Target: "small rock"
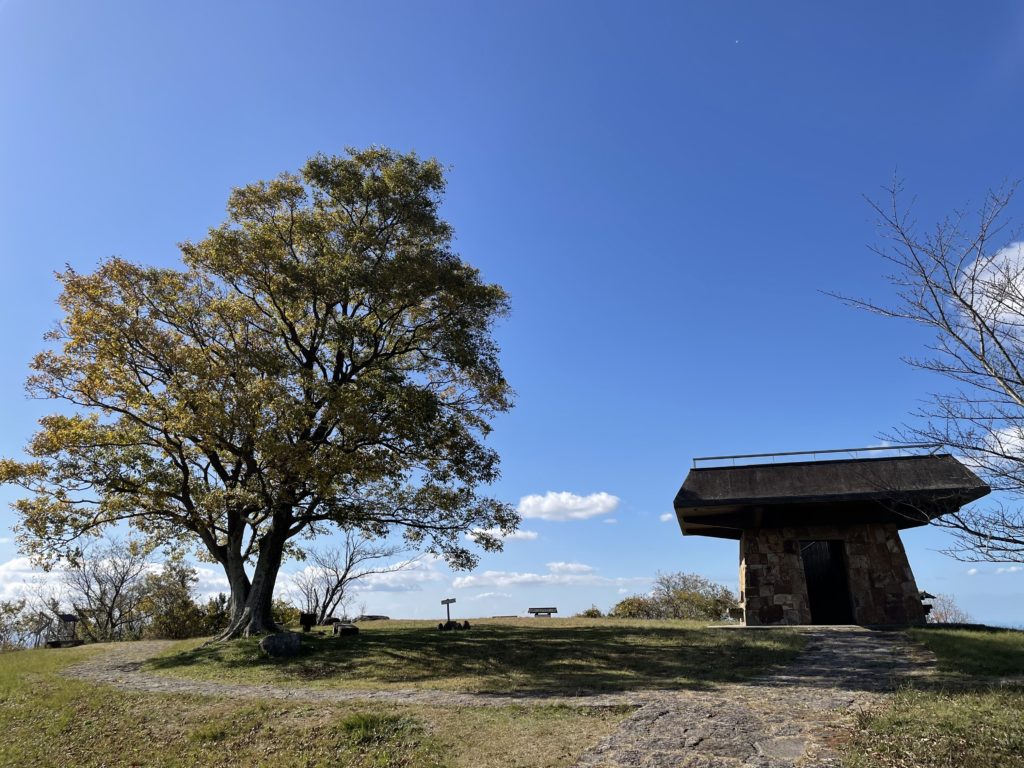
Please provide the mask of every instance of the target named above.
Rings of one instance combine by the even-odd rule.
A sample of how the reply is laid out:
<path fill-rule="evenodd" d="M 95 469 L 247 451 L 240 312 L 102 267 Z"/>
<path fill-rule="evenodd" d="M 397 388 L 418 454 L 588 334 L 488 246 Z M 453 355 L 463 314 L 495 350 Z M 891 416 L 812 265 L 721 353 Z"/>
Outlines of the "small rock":
<path fill-rule="evenodd" d="M 773 759 L 796 760 L 805 754 L 807 745 L 805 739 L 798 737 L 783 737 L 757 743 L 754 745 L 762 755 Z"/>
<path fill-rule="evenodd" d="M 282 632 L 265 636 L 259 643 L 260 649 L 267 655 L 271 657 L 290 657 L 298 654 L 301 647 L 301 639 L 299 633 L 289 632 Z"/>

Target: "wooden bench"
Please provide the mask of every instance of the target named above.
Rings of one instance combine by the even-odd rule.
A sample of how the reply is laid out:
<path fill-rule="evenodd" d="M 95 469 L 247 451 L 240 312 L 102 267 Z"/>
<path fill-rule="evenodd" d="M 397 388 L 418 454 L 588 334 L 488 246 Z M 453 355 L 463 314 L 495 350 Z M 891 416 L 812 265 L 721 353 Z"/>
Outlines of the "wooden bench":
<path fill-rule="evenodd" d="M 539 607 L 535 608 L 529 608 L 527 612 L 535 617 L 541 617 L 541 616 L 550 618 L 553 614 L 557 613 L 557 608 L 553 607 Z"/>
<path fill-rule="evenodd" d="M 49 640 L 45 642 L 46 648 L 65 648 L 76 647 L 84 644 L 84 640 L 78 639 L 63 639 L 61 640 Z"/>

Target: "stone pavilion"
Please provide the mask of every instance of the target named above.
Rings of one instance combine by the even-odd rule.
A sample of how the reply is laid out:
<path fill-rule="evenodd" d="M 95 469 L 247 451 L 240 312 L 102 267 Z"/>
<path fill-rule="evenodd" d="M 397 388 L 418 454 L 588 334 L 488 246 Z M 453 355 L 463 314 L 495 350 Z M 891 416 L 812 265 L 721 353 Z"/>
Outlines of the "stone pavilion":
<path fill-rule="evenodd" d="M 683 534 L 739 540 L 740 601 L 746 625 L 822 624 L 900 625 L 924 623 L 925 609 L 898 531 L 925 524 L 987 494 L 991 489 L 954 457 L 942 453 L 864 458 L 817 459 L 820 454 L 850 456 L 868 449 L 818 452 L 811 461 L 792 459 L 812 454 L 786 454 L 713 457 L 733 461 L 772 461 L 698 468 L 696 459 L 673 504 Z"/>

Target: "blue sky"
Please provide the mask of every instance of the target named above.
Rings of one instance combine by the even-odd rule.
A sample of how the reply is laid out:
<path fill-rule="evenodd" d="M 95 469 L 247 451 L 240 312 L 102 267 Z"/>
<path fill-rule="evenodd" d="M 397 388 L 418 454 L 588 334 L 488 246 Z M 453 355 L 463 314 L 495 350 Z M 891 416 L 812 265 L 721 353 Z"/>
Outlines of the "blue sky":
<path fill-rule="evenodd" d="M 367 611 L 435 617 L 449 592 L 466 616 L 517 613 L 534 604 L 557 604 L 562 612 L 613 604 L 623 592 L 642 591 L 656 570 L 687 570 L 735 584 L 737 544 L 681 535 L 674 522 L 661 522 L 693 456 L 873 444 L 943 382 L 907 368 L 898 358 L 921 350 L 928 333 L 852 311 L 821 293 L 828 290 L 886 298 L 885 267 L 868 249 L 878 235 L 863 195 L 875 195 L 897 172 L 915 194 L 922 223 L 981 199 L 988 187 L 1024 175 L 1019 156 L 1024 68 L 1024 10 L 1019 3 L 608 3 L 592 2 L 136 3 L 0 0 L 0 231 L 2 343 L 0 455 L 17 456 L 48 404 L 26 400 L 22 387 L 28 361 L 57 315 L 53 271 L 68 263 L 86 270 L 108 255 L 170 266 L 178 257 L 175 245 L 222 221 L 230 187 L 298 168 L 310 154 L 377 143 L 436 157 L 451 166 L 444 212 L 456 229 L 459 253 L 511 293 L 514 313 L 498 330 L 506 373 L 519 395 L 516 410 L 497 420 L 492 443 L 503 455 L 503 478 L 493 493 L 510 502 L 551 492 L 618 497 L 615 509 L 583 520 L 524 519 L 536 538 L 509 541 L 503 554 L 486 556 L 474 574 L 451 574 L 438 564 L 364 595 Z M 919 584 L 930 591 L 951 593 L 976 619 L 1021 625 L 1024 572 L 958 563 L 936 552 L 950 542 L 936 529 L 917 529 L 904 536 Z M 5 508 L 0 514 L 0 571 L 8 588 L 20 570 Z"/>

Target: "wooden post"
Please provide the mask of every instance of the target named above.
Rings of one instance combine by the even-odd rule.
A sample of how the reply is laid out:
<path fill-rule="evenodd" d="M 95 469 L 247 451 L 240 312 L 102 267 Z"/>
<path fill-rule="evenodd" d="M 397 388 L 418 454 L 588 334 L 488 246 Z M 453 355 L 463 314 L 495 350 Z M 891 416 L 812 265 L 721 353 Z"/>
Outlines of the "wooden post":
<path fill-rule="evenodd" d="M 450 613 L 450 604 L 455 603 L 457 599 L 453 598 L 449 598 L 441 601 L 441 604 L 445 605 L 446 609 L 447 618 L 447 622 L 449 623 L 451 622 Z"/>

